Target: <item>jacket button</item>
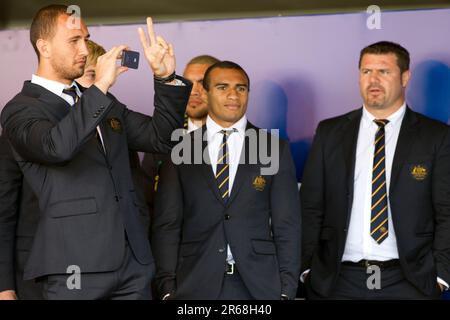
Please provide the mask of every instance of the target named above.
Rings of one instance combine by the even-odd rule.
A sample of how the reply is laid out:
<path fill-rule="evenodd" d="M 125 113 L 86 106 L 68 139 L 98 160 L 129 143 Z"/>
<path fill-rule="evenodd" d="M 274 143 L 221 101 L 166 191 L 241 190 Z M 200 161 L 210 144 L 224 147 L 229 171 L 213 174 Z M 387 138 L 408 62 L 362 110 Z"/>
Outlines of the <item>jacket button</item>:
<path fill-rule="evenodd" d="M 225 214 L 225 220 L 229 220 L 230 219 L 230 215 L 229 214 Z"/>
<path fill-rule="evenodd" d="M 223 248 L 221 248 L 218 250 L 220 254 L 221 253 L 222 253 L 226 250 Z"/>

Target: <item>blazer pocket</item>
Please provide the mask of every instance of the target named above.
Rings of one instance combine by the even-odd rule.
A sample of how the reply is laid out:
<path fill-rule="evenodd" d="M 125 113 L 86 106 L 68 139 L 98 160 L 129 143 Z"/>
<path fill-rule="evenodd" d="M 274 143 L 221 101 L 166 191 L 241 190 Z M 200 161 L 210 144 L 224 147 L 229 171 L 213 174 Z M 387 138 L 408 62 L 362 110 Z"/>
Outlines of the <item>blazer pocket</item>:
<path fill-rule="evenodd" d="M 198 242 L 193 242 L 195 243 L 187 243 L 181 244 L 180 249 L 180 255 L 184 257 L 195 255 L 197 253 L 199 244 Z"/>
<path fill-rule="evenodd" d="M 434 232 L 418 232 L 417 231 L 416 236 L 421 237 L 432 237 L 434 236 Z"/>
<path fill-rule="evenodd" d="M 57 202 L 50 205 L 49 210 L 49 215 L 54 218 L 58 218 L 74 216 L 84 215 L 97 213 L 97 204 L 95 198 L 91 196 L 91 198 L 78 199 L 68 200 Z"/>
<path fill-rule="evenodd" d="M 259 240 L 253 239 L 252 242 L 252 246 L 255 253 L 259 254 L 270 255 L 274 255 L 276 254 L 276 250 L 275 245 L 273 241 L 267 240 Z"/>

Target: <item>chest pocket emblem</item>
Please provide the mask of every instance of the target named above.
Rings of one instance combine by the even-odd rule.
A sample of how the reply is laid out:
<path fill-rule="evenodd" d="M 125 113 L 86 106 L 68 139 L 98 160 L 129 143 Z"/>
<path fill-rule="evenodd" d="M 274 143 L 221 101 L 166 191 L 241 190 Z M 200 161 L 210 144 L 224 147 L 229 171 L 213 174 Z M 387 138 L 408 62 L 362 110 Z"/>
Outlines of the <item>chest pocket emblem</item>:
<path fill-rule="evenodd" d="M 119 119 L 117 118 L 110 118 L 107 120 L 109 125 L 113 131 L 119 133 L 120 135 L 123 131 L 122 125 Z"/>
<path fill-rule="evenodd" d="M 423 165 L 413 165 L 412 167 L 411 165 L 410 173 L 413 178 L 418 181 L 423 181 L 428 175 L 428 169 Z"/>
<path fill-rule="evenodd" d="M 258 191 L 263 191 L 266 185 L 266 181 L 264 177 L 262 176 L 258 176 L 254 179 L 253 183 L 253 187 Z"/>

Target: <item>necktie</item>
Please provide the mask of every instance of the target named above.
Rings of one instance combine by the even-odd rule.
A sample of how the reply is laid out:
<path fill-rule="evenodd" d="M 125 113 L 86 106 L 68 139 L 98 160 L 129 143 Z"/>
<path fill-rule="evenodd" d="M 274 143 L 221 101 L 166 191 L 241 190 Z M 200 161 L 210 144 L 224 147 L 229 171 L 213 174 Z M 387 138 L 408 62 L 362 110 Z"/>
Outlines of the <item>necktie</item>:
<path fill-rule="evenodd" d="M 388 236 L 388 209 L 387 211 L 388 204 L 386 183 L 385 164 L 385 125 L 390 121 L 383 119 L 377 119 L 373 121 L 379 126 L 375 136 L 375 148 L 373 161 L 372 182 L 371 220 L 370 227 L 370 236 L 380 245 Z"/>
<path fill-rule="evenodd" d="M 79 101 L 79 97 L 76 90 L 75 86 L 73 86 L 67 89 L 64 89 L 63 92 L 64 93 L 71 96 L 72 97 L 75 104 Z"/>
<path fill-rule="evenodd" d="M 229 136 L 236 130 L 234 129 L 230 130 L 222 130 L 219 132 L 223 134 L 223 138 L 221 146 L 220 145 L 219 150 L 215 177 L 218 185 L 219 192 L 224 202 L 227 202 L 229 198 L 229 153 L 227 141 Z"/>

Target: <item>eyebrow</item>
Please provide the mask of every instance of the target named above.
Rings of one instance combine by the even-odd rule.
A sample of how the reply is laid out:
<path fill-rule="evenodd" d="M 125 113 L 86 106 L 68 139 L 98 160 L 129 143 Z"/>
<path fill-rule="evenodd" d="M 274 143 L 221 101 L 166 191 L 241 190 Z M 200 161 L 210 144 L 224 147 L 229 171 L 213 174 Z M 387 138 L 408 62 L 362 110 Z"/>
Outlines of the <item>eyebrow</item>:
<path fill-rule="evenodd" d="M 230 84 L 228 83 L 218 83 L 214 85 L 217 86 L 224 85 L 226 86 L 230 86 Z M 248 85 L 246 84 L 236 84 L 237 87 L 248 87 Z"/>
<path fill-rule="evenodd" d="M 72 40 L 77 40 L 81 38 L 89 39 L 90 38 L 90 34 L 89 34 L 84 37 L 80 36 L 82 35 L 77 35 L 70 38 L 69 37 L 69 41 Z"/>

